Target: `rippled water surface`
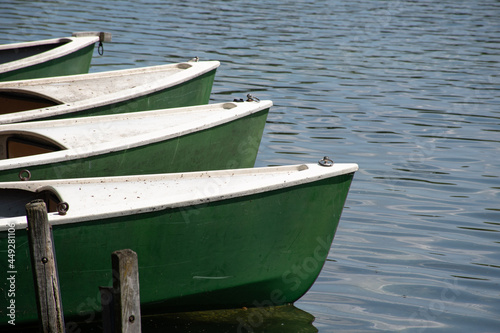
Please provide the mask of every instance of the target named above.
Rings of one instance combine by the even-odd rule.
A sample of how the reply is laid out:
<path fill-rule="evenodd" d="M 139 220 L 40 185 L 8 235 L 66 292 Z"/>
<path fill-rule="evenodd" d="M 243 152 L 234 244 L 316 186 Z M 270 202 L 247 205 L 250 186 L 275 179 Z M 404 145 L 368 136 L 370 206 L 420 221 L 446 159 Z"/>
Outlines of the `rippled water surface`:
<path fill-rule="evenodd" d="M 163 331 L 175 331 L 334 332 L 398 331 L 411 332 L 498 332 L 500 322 L 500 2 L 494 0 L 390 1 L 376 0 L 282 1 L 68 1 L 32 2 L 3 0 L 0 12 L 0 43 L 6 43 L 65 36 L 74 31 L 100 30 L 113 33 L 113 42 L 105 45 L 104 56 L 94 55 L 91 72 L 184 61 L 198 55 L 202 60 L 221 60 L 212 95 L 212 102 L 221 102 L 243 97 L 248 93 L 274 101 L 261 144 L 257 166 L 315 162 L 326 154 L 338 162 L 357 162 L 359 166 L 341 219 L 341 223 L 323 271 L 309 292 L 293 306 L 268 314 L 256 313 L 251 327 L 231 323 L 223 313 L 219 327 L 209 320 L 186 319 L 168 327 L 158 323 L 151 326 Z"/>

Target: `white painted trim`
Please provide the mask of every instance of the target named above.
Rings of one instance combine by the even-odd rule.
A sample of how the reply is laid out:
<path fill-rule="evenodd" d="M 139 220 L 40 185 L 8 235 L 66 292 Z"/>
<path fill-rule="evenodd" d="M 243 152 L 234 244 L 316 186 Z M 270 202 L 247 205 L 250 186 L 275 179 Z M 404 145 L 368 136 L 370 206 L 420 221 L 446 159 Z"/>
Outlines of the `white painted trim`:
<path fill-rule="evenodd" d="M 353 163 L 337 163 L 330 167 L 324 167 L 317 164 L 308 164 L 285 166 L 182 173 L 112 177 L 87 178 L 64 180 L 54 180 L 0 183 L 0 189 L 20 189 L 34 192 L 48 190 L 56 193 L 58 197 L 69 203 L 69 210 L 65 216 L 49 212 L 49 220 L 52 225 L 75 223 L 143 213 L 178 207 L 185 207 L 291 187 L 358 171 L 358 165 Z M 0 230 L 7 230 L 8 224 L 13 223 L 17 229 L 26 228 L 26 217 L 0 219 Z"/>

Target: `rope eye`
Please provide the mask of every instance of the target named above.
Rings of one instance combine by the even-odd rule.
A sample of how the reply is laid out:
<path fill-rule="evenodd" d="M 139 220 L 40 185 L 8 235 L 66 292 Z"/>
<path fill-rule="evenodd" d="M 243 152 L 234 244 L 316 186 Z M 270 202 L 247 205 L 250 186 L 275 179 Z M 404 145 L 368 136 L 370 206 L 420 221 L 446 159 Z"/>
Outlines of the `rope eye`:
<path fill-rule="evenodd" d="M 326 156 L 324 157 L 322 157 L 324 158 L 318 161 L 319 165 L 327 167 L 329 167 L 333 166 L 334 163 L 333 160 Z"/>
<path fill-rule="evenodd" d="M 66 202 L 61 202 L 57 204 L 57 210 L 59 214 L 60 215 L 66 215 L 66 214 L 69 209 L 69 204 Z"/>
<path fill-rule="evenodd" d="M 31 172 L 29 170 L 25 169 L 24 169 L 19 172 L 18 176 L 21 181 L 29 181 L 31 178 Z"/>
<path fill-rule="evenodd" d="M 251 94 L 247 94 L 247 102 L 255 101 L 256 102 L 260 102 L 260 99 L 256 97 Z"/>

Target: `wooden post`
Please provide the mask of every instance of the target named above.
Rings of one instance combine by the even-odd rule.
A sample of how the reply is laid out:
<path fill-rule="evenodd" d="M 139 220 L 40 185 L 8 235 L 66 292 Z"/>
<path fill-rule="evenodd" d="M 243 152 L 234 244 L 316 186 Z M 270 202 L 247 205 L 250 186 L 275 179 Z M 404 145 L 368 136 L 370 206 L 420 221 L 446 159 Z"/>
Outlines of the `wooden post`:
<path fill-rule="evenodd" d="M 115 321 L 115 332 L 124 333 L 141 333 L 140 297 L 139 292 L 139 279 L 137 254 L 133 251 L 129 249 L 112 252 L 112 259 L 113 281 L 113 290 Z"/>
<path fill-rule="evenodd" d="M 38 317 L 41 322 L 43 333 L 64 333 L 64 322 L 61 297 L 54 250 L 53 243 L 52 229 L 48 221 L 46 205 L 43 200 L 34 200 L 26 205 L 28 229 L 28 236 L 35 287 L 37 298 Z"/>
<path fill-rule="evenodd" d="M 103 333 L 115 333 L 115 325 L 114 306 L 114 302 L 113 287 L 101 286 L 99 287 L 101 300 L 102 313 Z"/>

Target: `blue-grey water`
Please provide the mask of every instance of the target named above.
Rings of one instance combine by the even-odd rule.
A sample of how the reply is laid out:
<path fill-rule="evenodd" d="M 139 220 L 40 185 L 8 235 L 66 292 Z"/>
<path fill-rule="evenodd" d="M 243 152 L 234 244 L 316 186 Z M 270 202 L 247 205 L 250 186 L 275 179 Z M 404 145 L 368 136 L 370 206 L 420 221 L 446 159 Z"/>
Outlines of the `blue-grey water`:
<path fill-rule="evenodd" d="M 243 97 L 248 93 L 274 102 L 265 129 L 256 166 L 313 163 L 326 154 L 337 162 L 357 162 L 360 167 L 352 185 L 337 234 L 322 273 L 309 292 L 291 307 L 267 313 L 253 313 L 248 327 L 226 318 L 217 324 L 187 319 L 174 325 L 150 324 L 160 330 L 191 332 L 361 332 L 384 331 L 419 332 L 500 332 L 500 2 L 496 0 L 385 1 L 381 0 L 278 1 L 266 0 L 244 1 L 103 1 L 20 1 L 2 0 L 0 11 L 0 44 L 65 36 L 75 31 L 101 30 L 113 33 L 113 42 L 104 45 L 104 56 L 94 55 L 92 72 L 185 61 L 195 56 L 205 60 L 221 60 L 211 100 L 221 102 Z"/>

